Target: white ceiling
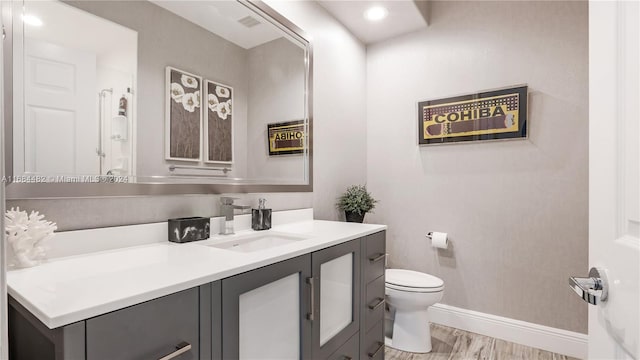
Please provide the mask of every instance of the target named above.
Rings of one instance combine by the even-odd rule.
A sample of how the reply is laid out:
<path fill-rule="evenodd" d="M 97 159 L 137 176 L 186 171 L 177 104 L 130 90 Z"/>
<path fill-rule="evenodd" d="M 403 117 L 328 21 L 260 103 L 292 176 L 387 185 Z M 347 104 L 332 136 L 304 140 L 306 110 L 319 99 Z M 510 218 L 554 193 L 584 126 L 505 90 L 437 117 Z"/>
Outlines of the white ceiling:
<path fill-rule="evenodd" d="M 243 48 L 248 49 L 282 37 L 284 34 L 273 25 L 238 2 L 234 1 L 189 1 L 182 0 L 178 1 L 172 0 L 150 0 L 151 2 L 168 10 L 179 16 L 180 16 Z M 252 27 L 247 27 L 238 21 L 250 15 L 254 19 L 260 23 Z"/>
<path fill-rule="evenodd" d="M 58 1 L 29 1 L 24 3 L 24 13 L 38 17 L 44 23 L 40 27 L 24 24 L 25 38 L 37 39 L 74 49 L 84 50 L 96 54 L 98 61 L 109 59 L 109 66 L 124 72 L 135 73 L 137 68 L 137 32 L 74 7 Z"/>
<path fill-rule="evenodd" d="M 403 34 L 415 31 L 427 27 L 426 17 L 428 4 L 426 0 L 387 0 L 383 1 L 357 0 L 316 0 L 323 7 L 344 25 L 356 36 L 366 44 L 370 44 L 384 40 Z M 388 16 L 384 19 L 377 22 L 372 22 L 365 19 L 363 15 L 365 11 L 375 5 L 384 6 L 388 11 Z"/>

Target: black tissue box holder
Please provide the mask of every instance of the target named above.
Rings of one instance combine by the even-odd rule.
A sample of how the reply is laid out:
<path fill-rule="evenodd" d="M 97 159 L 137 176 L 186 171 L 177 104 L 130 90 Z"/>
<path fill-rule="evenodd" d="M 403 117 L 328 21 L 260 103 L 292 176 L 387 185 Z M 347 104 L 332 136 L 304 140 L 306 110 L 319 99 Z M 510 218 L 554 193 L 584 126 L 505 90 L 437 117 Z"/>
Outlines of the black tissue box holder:
<path fill-rule="evenodd" d="M 207 239 L 210 237 L 210 219 L 205 217 L 184 217 L 186 218 L 168 219 L 168 238 L 170 242 L 182 243 Z"/>

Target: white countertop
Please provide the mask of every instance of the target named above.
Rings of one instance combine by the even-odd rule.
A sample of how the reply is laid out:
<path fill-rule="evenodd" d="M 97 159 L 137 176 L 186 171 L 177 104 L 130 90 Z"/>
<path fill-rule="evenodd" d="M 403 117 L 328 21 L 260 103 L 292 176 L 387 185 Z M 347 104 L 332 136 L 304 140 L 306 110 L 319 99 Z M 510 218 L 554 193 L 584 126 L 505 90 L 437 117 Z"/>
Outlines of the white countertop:
<path fill-rule="evenodd" d="M 59 258 L 35 267 L 10 271 L 7 275 L 8 293 L 49 328 L 55 328 L 177 292 L 348 241 L 386 229 L 384 225 L 361 224 L 329 221 L 310 220 L 274 226 L 270 231 L 306 236 L 307 239 L 261 251 L 242 253 L 205 246 L 197 243 L 175 244 L 168 241 Z M 230 240 L 228 236 L 214 236 L 209 240 L 204 240 L 207 244 Z M 236 235 L 240 236 L 255 232 L 251 230 L 243 230 Z"/>

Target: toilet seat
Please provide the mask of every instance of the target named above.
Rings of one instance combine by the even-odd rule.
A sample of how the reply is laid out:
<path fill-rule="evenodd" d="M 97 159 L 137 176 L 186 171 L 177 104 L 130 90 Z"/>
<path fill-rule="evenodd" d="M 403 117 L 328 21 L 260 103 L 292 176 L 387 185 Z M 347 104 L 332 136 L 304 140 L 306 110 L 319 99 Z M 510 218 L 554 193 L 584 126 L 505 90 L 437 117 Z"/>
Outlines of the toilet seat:
<path fill-rule="evenodd" d="M 415 271 L 400 269 L 387 269 L 385 272 L 385 287 L 399 291 L 414 292 L 426 293 L 443 291 L 445 282 L 437 277 L 424 273 Z"/>
<path fill-rule="evenodd" d="M 444 286 L 439 287 L 435 288 L 423 288 L 407 287 L 399 286 L 391 284 L 385 284 L 386 288 L 389 289 L 405 292 L 420 293 L 432 293 L 441 292 L 444 290 Z"/>

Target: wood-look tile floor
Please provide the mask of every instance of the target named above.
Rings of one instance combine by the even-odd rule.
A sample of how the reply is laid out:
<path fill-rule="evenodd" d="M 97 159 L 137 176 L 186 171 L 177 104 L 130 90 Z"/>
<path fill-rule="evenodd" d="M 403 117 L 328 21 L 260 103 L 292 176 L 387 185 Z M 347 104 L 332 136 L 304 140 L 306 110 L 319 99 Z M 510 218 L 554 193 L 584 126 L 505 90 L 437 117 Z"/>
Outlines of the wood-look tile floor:
<path fill-rule="evenodd" d="M 385 351 L 385 360 L 466 360 L 471 359 L 494 360 L 577 360 L 577 359 L 505 341 L 436 324 L 431 324 L 432 346 L 432 352 L 425 354 L 420 354 L 404 352 L 387 347 Z"/>

